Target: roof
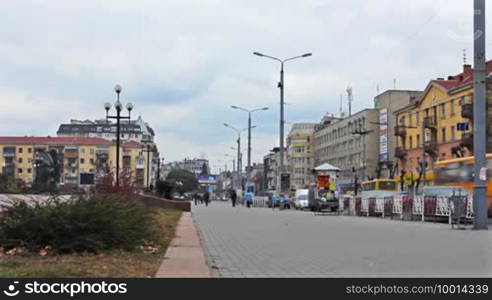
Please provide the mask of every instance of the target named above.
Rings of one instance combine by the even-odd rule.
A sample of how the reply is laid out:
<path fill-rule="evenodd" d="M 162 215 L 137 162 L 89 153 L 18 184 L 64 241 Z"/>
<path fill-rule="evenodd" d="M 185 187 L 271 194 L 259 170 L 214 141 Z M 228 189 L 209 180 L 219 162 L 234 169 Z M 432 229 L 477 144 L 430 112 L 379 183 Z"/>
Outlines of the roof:
<path fill-rule="evenodd" d="M 469 65 L 463 65 L 463 72 L 460 73 L 453 76 L 449 76 L 448 80 L 440 79 L 430 81 L 441 86 L 447 90 L 458 88 L 469 84 L 474 82 L 473 81 L 474 69 Z M 492 72 L 492 60 L 486 61 L 486 73 L 487 75 Z"/>
<path fill-rule="evenodd" d="M 339 171 L 340 169 L 328 163 L 325 163 L 315 168 L 314 170 L 319 171 Z"/>
<path fill-rule="evenodd" d="M 20 137 L 11 136 L 13 137 L 4 136 L 0 136 L 0 144 L 59 144 L 74 144 L 97 145 L 110 145 L 113 143 L 102 138 L 80 137 Z"/>
<path fill-rule="evenodd" d="M 138 147 L 142 146 L 142 144 L 138 142 L 134 141 L 128 141 L 130 142 L 126 142 L 121 145 L 124 147 Z"/>

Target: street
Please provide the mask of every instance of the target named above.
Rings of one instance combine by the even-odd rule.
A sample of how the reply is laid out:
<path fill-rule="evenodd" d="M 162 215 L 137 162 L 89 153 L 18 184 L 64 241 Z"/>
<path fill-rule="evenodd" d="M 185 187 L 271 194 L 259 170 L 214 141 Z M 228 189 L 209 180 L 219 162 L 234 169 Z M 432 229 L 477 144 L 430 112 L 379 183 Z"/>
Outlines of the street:
<path fill-rule="evenodd" d="M 340 216 L 315 216 L 311 213 L 292 210 L 281 211 L 262 208 L 231 207 L 230 203 L 214 202 L 209 206 L 193 206 L 192 211 L 213 277 L 396 277 L 475 277 L 492 276 L 492 231 L 451 230 L 449 225 L 445 224 L 394 221 L 375 218 Z"/>

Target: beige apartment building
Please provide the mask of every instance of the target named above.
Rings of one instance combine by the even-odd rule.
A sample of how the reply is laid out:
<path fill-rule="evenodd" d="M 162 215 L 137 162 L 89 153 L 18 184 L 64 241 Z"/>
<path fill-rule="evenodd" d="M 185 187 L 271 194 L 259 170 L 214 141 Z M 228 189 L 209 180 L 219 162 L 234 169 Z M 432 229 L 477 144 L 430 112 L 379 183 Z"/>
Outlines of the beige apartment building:
<path fill-rule="evenodd" d="M 345 192 L 354 189 L 354 179 L 356 175 L 359 182 L 375 177 L 378 163 L 379 149 L 379 109 L 365 109 L 351 116 L 340 119 L 332 117 L 328 118 L 324 117 L 322 121 L 317 127 L 314 134 L 315 167 L 324 163 L 329 163 L 334 166 L 340 168 L 340 177 L 337 182 L 341 190 Z"/>
<path fill-rule="evenodd" d="M 315 127 L 319 124 L 313 123 L 295 123 L 292 127 L 287 137 L 287 169 L 290 174 L 290 181 L 291 189 L 301 189 L 308 188 L 310 183 L 314 182 L 314 177 L 313 173 L 314 165 L 314 133 Z"/>

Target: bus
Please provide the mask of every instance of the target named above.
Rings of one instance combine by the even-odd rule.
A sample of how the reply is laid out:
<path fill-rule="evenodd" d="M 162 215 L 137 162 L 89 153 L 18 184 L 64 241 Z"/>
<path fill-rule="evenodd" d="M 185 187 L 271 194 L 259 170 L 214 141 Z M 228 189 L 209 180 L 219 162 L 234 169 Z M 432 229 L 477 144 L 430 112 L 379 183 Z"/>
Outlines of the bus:
<path fill-rule="evenodd" d="M 361 187 L 362 191 L 389 191 L 398 192 L 398 180 L 394 179 L 376 179 L 372 180 L 363 182 L 362 183 Z"/>
<path fill-rule="evenodd" d="M 361 195 L 364 197 L 379 197 L 390 196 L 395 194 L 399 192 L 398 186 L 398 180 L 394 179 L 376 179 L 368 181 L 362 182 L 361 187 Z"/>
<path fill-rule="evenodd" d="M 441 186 L 454 186 L 463 187 L 471 193 L 473 193 L 474 179 L 474 165 L 475 161 L 473 156 L 458 158 L 440 161 L 435 163 L 434 170 L 435 175 L 434 184 Z M 487 162 L 486 166 L 487 168 L 487 185 L 488 207 L 488 215 L 492 217 L 492 153 L 486 154 Z"/>

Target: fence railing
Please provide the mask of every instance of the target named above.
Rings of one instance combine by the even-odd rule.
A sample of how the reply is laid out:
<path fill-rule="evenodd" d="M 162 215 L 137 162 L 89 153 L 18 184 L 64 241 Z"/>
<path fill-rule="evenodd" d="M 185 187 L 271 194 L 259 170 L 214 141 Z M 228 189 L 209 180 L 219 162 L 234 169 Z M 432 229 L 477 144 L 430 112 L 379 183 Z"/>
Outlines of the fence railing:
<path fill-rule="evenodd" d="M 405 196 L 401 195 L 392 197 L 370 198 L 342 195 L 339 200 L 339 209 L 341 214 L 353 216 L 370 216 L 386 218 L 386 217 L 395 218 L 403 220 L 416 220 L 427 221 L 446 218 L 451 222 L 453 217 L 459 214 L 461 219 L 473 219 L 473 213 L 472 196 L 466 196 L 439 197 L 433 196 Z"/>

